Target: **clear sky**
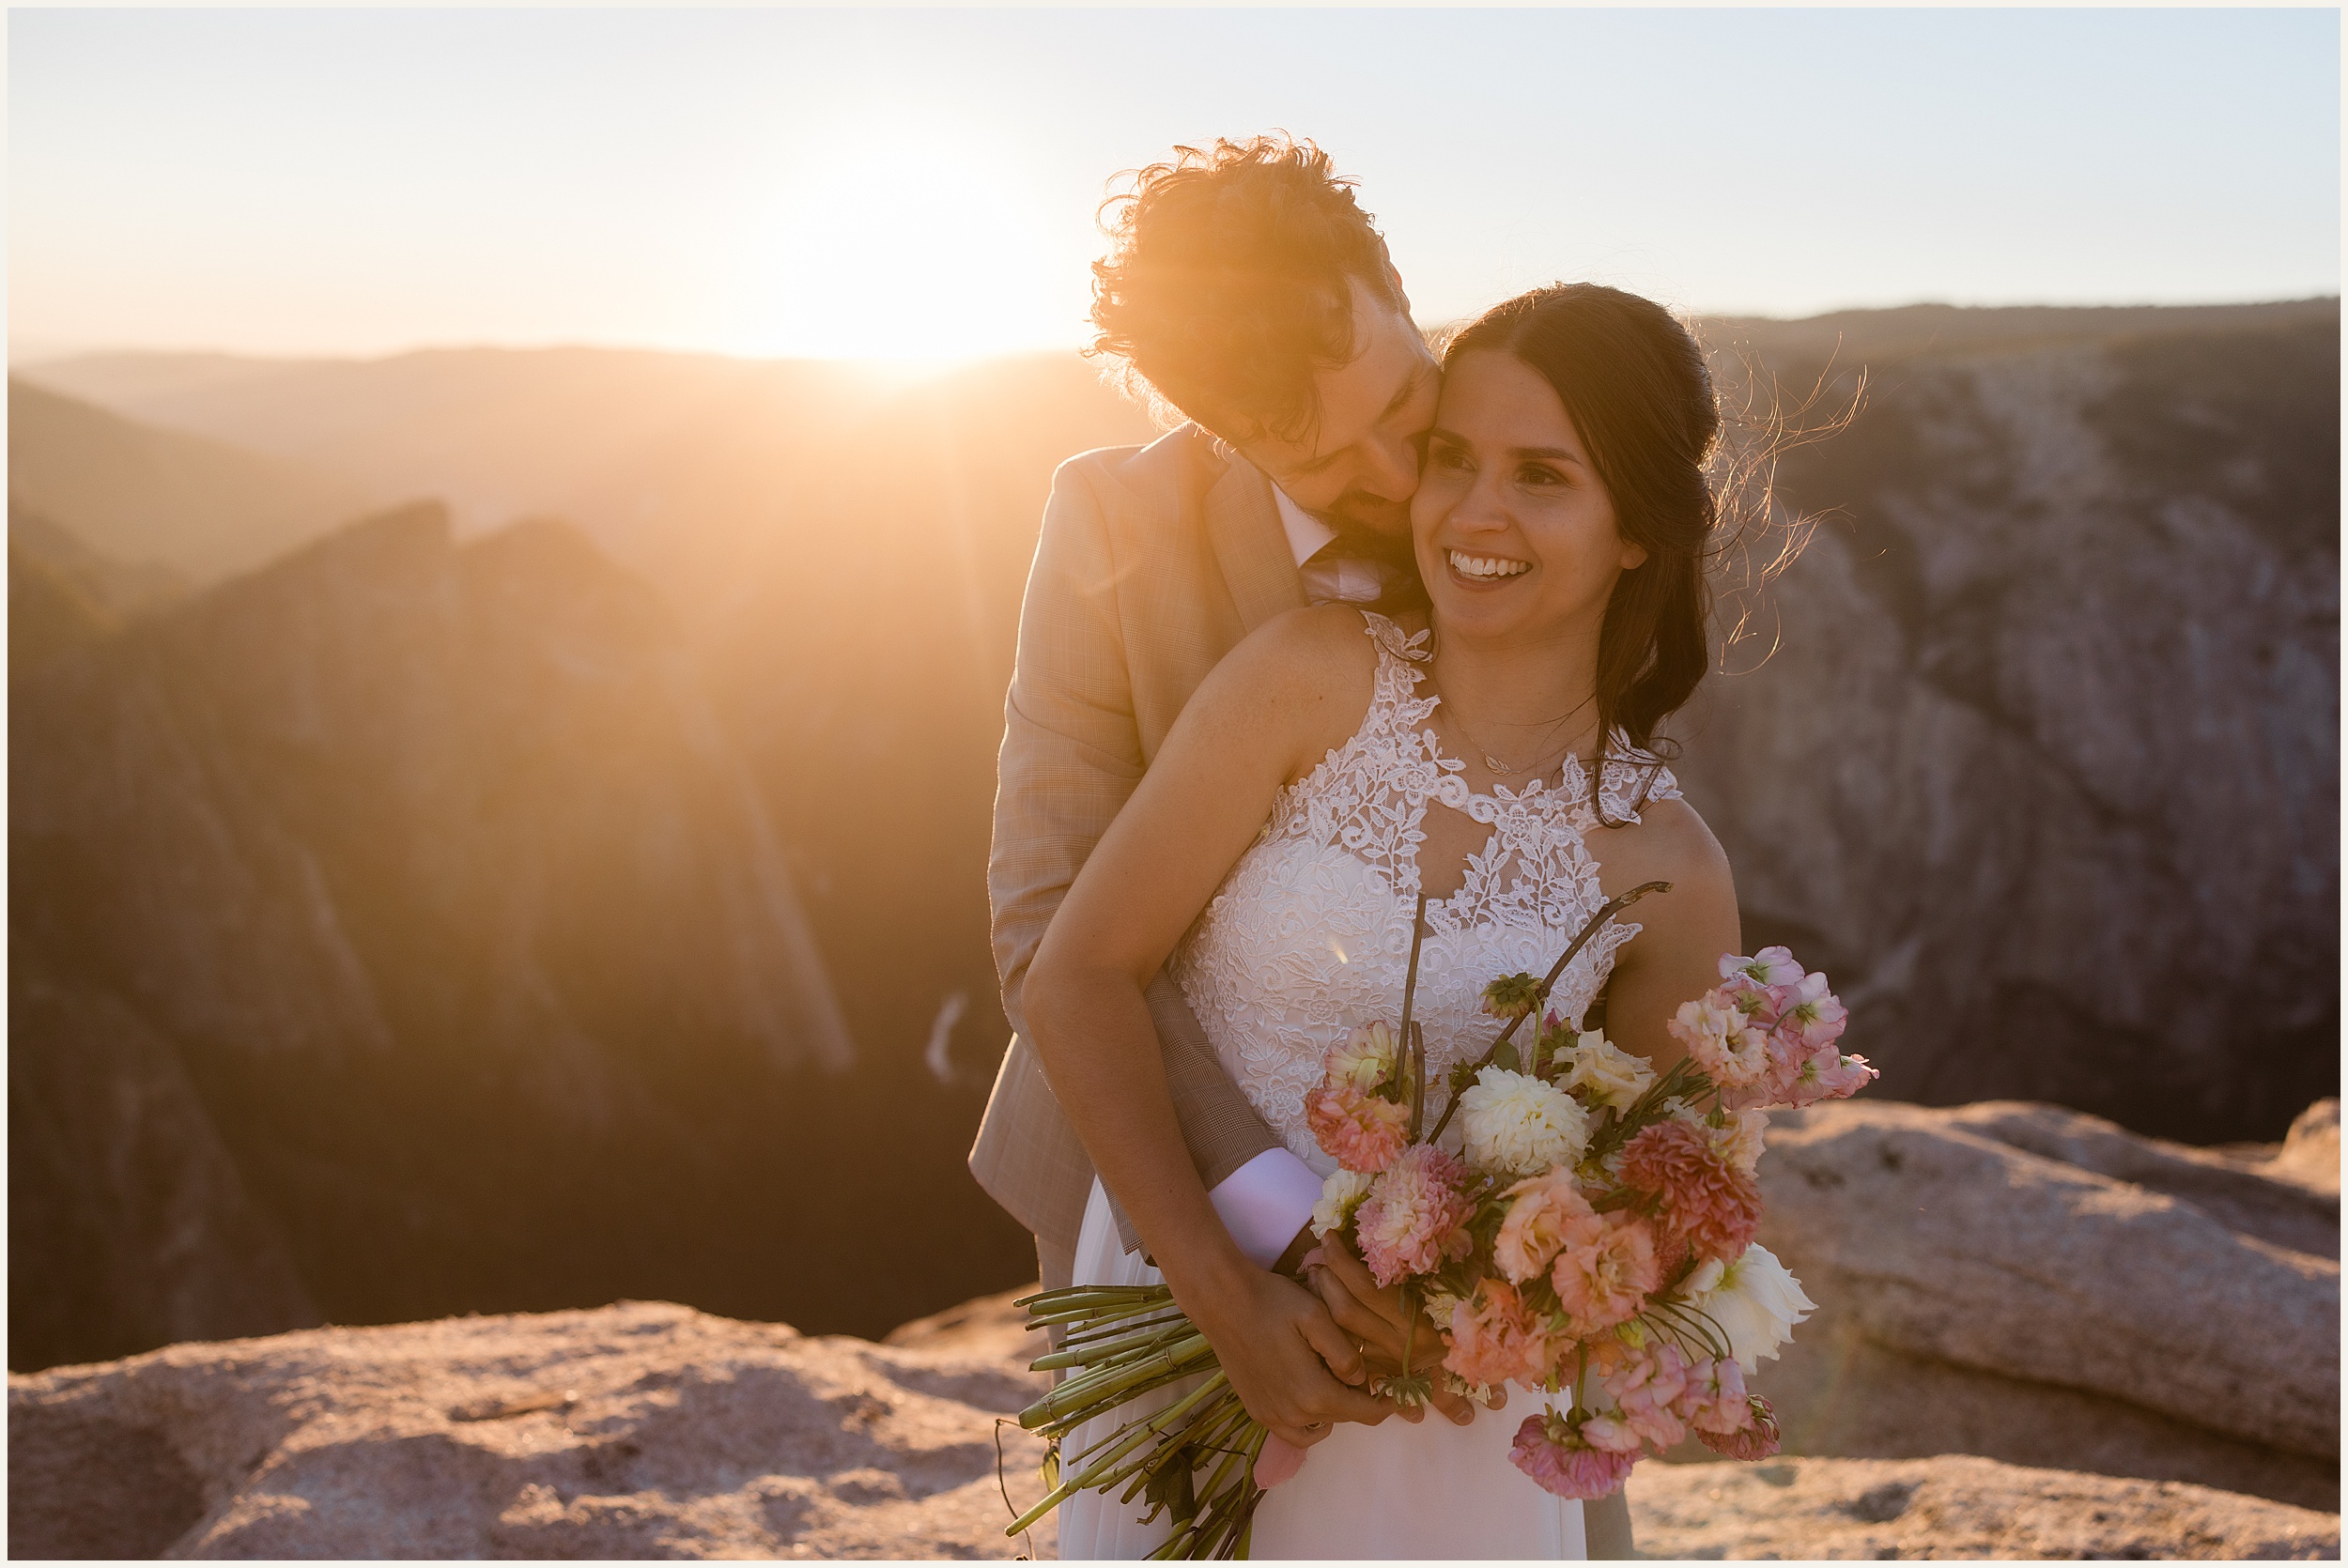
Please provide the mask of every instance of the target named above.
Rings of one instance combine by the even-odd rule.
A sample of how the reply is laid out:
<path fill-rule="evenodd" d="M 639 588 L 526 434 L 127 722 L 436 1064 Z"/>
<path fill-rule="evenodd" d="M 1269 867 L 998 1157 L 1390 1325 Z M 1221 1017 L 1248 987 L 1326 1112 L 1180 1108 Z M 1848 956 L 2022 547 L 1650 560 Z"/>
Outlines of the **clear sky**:
<path fill-rule="evenodd" d="M 1697 310 L 1784 315 L 1933 300 L 1964 303 L 2239 301 L 2339 291 L 2340 27 L 2336 10 L 12 10 L 8 16 L 9 331 L 13 349 L 131 346 L 333 354 L 479 342 L 638 344 L 758 354 L 950 355 L 1080 343 L 1104 182 L 1181 142 L 1277 127 L 1321 141 L 1382 222 L 1422 319 L 1452 318 L 1539 281 L 1596 277 Z"/>

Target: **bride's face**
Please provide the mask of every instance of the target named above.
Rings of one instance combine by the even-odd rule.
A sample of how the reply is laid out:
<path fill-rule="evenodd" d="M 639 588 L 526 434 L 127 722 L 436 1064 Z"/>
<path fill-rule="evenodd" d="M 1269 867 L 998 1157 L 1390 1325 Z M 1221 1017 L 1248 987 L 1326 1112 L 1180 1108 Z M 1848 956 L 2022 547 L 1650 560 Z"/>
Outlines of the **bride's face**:
<path fill-rule="evenodd" d="M 1611 500 L 1554 389 L 1510 353 L 1479 350 L 1461 357 L 1447 372 L 1420 483 L 1412 503 L 1413 544 L 1436 618 L 1448 635 L 1472 638 L 1546 638 L 1584 628 L 1595 636 L 1617 577 L 1645 561 L 1647 552 L 1621 537 Z"/>

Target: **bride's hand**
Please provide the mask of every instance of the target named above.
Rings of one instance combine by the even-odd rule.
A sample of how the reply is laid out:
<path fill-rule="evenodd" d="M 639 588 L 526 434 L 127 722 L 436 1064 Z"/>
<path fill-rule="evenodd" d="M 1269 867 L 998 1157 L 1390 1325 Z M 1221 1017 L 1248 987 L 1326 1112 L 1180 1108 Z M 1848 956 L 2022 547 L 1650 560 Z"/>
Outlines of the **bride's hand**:
<path fill-rule="evenodd" d="M 1322 1242 L 1308 1276 L 1339 1328 L 1363 1345 L 1367 1358 L 1382 1372 L 1398 1372 L 1402 1367 L 1405 1334 L 1400 1286 L 1380 1288 L 1366 1266 L 1349 1250 L 1342 1239 L 1333 1235 Z M 1444 1353 L 1435 1324 L 1422 1313 L 1411 1339 L 1411 1365 L 1422 1371 L 1433 1370 Z M 1431 1394 L 1431 1404 L 1452 1422 L 1464 1425 L 1474 1421 L 1474 1402 L 1438 1386 Z M 1490 1407 L 1499 1409 L 1505 1402 L 1506 1393 L 1495 1391 Z M 1405 1410 L 1405 1420 L 1421 1420 L 1419 1412 Z"/>
<path fill-rule="evenodd" d="M 1296 1448 L 1305 1449 L 1327 1437 L 1337 1421 L 1379 1424 L 1396 1409 L 1392 1403 L 1360 1391 L 1368 1375 L 1358 1349 L 1314 1294 L 1283 1277 L 1248 1266 L 1226 1276 L 1213 1288 L 1186 1292 L 1177 1287 L 1177 1300 L 1215 1349 L 1222 1369 L 1252 1417 Z"/>

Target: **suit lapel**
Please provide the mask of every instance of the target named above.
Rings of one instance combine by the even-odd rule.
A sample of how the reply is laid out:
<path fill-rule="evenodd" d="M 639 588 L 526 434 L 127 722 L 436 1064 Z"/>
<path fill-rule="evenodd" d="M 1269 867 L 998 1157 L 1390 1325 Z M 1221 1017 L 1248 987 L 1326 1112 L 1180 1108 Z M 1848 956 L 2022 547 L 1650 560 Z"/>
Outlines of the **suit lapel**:
<path fill-rule="evenodd" d="M 1205 495 L 1205 522 L 1217 561 L 1245 628 L 1251 631 L 1275 615 L 1306 604 L 1302 579 L 1267 479 L 1242 457 L 1217 453 L 1223 470 Z"/>

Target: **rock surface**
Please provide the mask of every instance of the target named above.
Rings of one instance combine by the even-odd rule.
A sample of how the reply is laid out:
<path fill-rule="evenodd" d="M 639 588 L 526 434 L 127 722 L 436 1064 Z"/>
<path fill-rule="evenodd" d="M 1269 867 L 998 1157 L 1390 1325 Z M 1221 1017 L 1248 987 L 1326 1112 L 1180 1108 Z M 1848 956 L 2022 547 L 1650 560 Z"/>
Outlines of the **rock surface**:
<path fill-rule="evenodd" d="M 2060 1108 L 2007 1102 L 1940 1111 L 1862 1099 L 1778 1116 L 1761 1169 L 1768 1209 L 1761 1236 L 1824 1305 L 1755 1383 L 1782 1410 L 1789 1453 L 1901 1456 L 1964 1451 L 2024 1464 L 2193 1482 L 2336 1510 L 2338 1499 L 2340 1298 L 2337 1192 L 2292 1177 L 2318 1133 L 2304 1132 L 2297 1154 L 2261 1160 L 2159 1144 Z M 2302 1126 L 2321 1129 L 2322 1106 Z"/>
<path fill-rule="evenodd" d="M 305 1331 L 269 1339 L 176 1346 L 120 1362 L 10 1379 L 9 1543 L 14 1556 L 521 1558 L 1006 1558 L 1016 1555 L 997 1479 L 996 1416 L 1023 1407 L 1040 1382 L 1000 1335 L 962 1343 L 878 1345 L 724 1319 L 665 1304 L 626 1303 L 596 1311 Z M 1015 1496 L 1033 1500 L 1041 1446 L 1013 1424 L 1002 1433 L 1003 1472 Z"/>
<path fill-rule="evenodd" d="M 1849 400 L 1865 367 L 1866 404 L 1844 433 L 1788 453 L 1777 471 L 1779 498 L 1829 515 L 1798 564 L 1757 601 L 1757 635 L 1687 712 L 1680 778 L 1734 865 L 1748 942 L 1783 941 L 1835 979 L 1854 1016 L 1853 1042 L 1885 1068 L 1884 1093 L 1935 1104 L 2012 1097 L 2073 1105 L 2148 1132 L 2201 1143 L 2276 1138 L 2295 1111 L 2339 1087 L 2339 313 L 2328 300 L 2225 313 L 1892 311 L 1730 331 L 1793 396 L 1827 377 L 1817 419 Z"/>
<path fill-rule="evenodd" d="M 1782 1459 L 1758 1465 L 1641 1466 L 1630 1484 L 1638 1548 L 1645 1557 L 1690 1559 L 2336 1559 L 2340 1551 L 2339 1516 L 2192 1485 L 2015 1467 L 1962 1454 L 1908 1461 Z"/>
<path fill-rule="evenodd" d="M 10 1378 L 9 1532 L 15 1556 L 181 1557 L 996 1558 L 1054 1551 L 1050 1520 L 1017 1545 L 1001 1536 L 1010 1496 L 1031 1501 L 1040 1445 L 1001 1420 L 1043 1386 L 1024 1365 L 1041 1351 L 1004 1294 L 905 1326 L 878 1345 L 713 1317 L 667 1304 L 626 1303 L 597 1311 L 319 1330 L 226 1344 L 179 1345 L 124 1361 Z M 1955 1454 L 1919 1461 L 1784 1459 L 1766 1465 L 1645 1465 L 1630 1491 L 1641 1550 L 1652 1557 L 2337 1557 L 2338 1516 L 2197 1486 L 2025 1468 Z"/>

